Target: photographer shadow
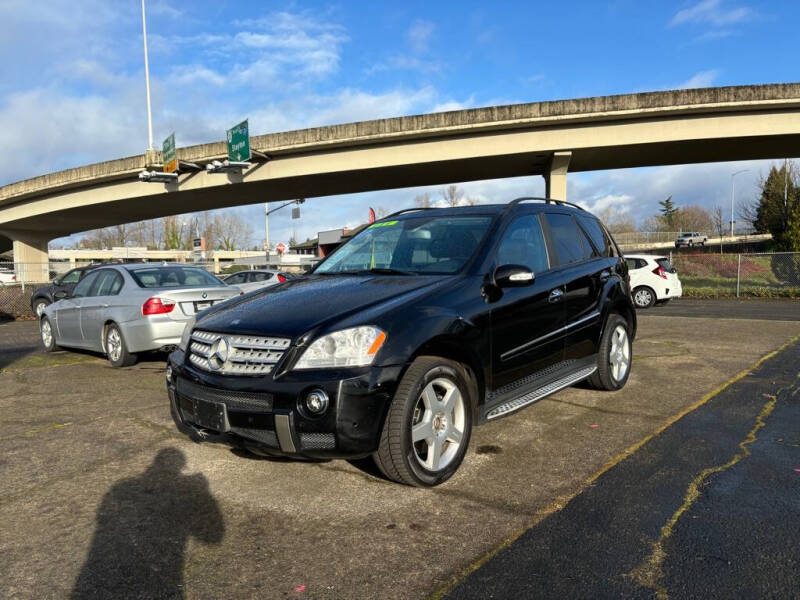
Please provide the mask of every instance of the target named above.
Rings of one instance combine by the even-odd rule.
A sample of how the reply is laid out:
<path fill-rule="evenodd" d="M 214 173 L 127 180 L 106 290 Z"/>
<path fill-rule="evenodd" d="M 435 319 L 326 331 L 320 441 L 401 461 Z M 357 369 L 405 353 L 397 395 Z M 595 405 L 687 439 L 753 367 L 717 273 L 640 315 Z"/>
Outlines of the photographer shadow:
<path fill-rule="evenodd" d="M 202 474 L 184 475 L 182 471 L 186 464 L 185 455 L 180 450 L 169 448 L 160 450 L 149 467 L 141 475 L 119 481 L 107 492 L 97 512 L 97 523 L 88 557 L 75 583 L 71 598 L 182 598 L 184 594 L 183 574 L 185 549 L 190 536 L 208 544 L 219 544 L 223 538 L 225 529 L 219 505 L 210 492 L 207 479 Z"/>

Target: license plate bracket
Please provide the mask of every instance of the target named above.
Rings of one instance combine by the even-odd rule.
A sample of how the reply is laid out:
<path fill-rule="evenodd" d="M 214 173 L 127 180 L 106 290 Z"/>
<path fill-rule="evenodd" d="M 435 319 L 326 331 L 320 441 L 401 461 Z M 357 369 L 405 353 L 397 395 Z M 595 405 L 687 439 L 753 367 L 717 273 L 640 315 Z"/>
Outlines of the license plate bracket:
<path fill-rule="evenodd" d="M 229 427 L 227 415 L 226 405 L 222 403 L 195 399 L 193 402 L 194 422 L 198 426 L 214 430 L 220 432 L 225 432 L 229 431 Z"/>

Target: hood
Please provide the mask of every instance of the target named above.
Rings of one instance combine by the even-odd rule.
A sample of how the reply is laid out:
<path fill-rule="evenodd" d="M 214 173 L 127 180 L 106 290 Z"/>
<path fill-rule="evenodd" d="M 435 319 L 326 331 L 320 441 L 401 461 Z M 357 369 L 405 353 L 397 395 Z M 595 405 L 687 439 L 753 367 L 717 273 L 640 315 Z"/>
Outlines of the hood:
<path fill-rule="evenodd" d="M 312 275 L 259 290 L 209 310 L 196 324 L 200 328 L 220 332 L 265 335 L 294 338 L 306 332 L 342 321 L 371 308 L 373 314 L 385 304 L 387 309 L 440 288 L 452 278 L 439 276 L 323 275 Z"/>

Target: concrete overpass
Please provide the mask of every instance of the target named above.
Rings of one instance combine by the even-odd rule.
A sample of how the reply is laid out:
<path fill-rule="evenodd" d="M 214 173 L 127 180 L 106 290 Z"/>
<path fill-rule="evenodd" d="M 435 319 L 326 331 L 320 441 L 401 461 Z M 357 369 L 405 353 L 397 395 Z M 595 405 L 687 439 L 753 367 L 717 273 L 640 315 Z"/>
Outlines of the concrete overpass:
<path fill-rule="evenodd" d="M 268 154 L 271 160 L 258 162 L 239 177 L 192 170 L 182 173 L 178 184 L 141 183 L 137 178 L 139 171 L 161 159 L 157 156 L 140 155 L 58 172 L 0 187 L 0 235 L 14 242 L 15 262 L 46 262 L 49 239 L 104 226 L 194 211 L 260 202 L 525 175 L 544 175 L 549 196 L 566 198 L 566 172 L 734 160 L 777 158 L 800 155 L 800 83 L 790 83 L 656 92 L 501 106 L 378 120 L 270 134 L 251 138 L 252 147 Z M 202 165 L 227 154 L 224 141 L 177 149 L 179 160 Z"/>

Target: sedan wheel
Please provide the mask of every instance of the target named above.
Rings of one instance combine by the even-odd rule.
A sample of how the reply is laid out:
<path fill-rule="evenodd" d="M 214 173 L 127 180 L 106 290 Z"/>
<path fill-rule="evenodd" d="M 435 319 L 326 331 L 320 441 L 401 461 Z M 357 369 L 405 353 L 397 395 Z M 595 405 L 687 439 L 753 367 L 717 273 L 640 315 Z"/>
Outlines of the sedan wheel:
<path fill-rule="evenodd" d="M 105 342 L 105 347 L 108 359 L 112 366 L 117 367 L 131 366 L 136 363 L 138 355 L 128 352 L 124 338 L 119 328 L 116 324 L 112 324 L 107 327 Z"/>
<path fill-rule="evenodd" d="M 51 324 L 48 318 L 45 317 L 40 320 L 40 336 L 45 352 L 52 352 L 59 349 L 55 342 L 54 332 Z"/>

